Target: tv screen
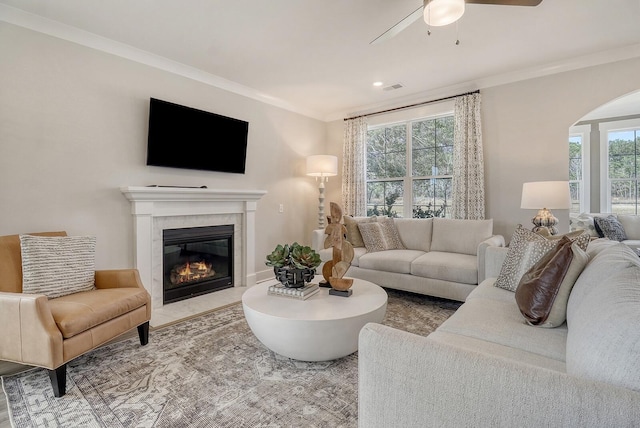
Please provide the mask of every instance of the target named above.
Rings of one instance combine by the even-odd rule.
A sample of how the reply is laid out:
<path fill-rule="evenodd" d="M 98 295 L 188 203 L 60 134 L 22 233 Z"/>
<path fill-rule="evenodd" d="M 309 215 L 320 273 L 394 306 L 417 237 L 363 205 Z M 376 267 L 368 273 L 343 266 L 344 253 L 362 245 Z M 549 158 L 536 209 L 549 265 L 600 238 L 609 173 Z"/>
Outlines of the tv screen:
<path fill-rule="evenodd" d="M 157 99 L 150 98 L 147 156 L 147 165 L 245 174 L 245 170 L 248 128 L 248 122 L 193 108 Z"/>

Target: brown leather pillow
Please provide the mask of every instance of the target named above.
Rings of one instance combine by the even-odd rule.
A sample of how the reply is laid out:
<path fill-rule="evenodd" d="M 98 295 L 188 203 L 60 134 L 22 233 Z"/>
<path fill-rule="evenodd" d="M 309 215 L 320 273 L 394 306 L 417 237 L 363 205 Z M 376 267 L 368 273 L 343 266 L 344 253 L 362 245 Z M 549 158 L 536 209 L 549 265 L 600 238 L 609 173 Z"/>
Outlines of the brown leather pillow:
<path fill-rule="evenodd" d="M 550 250 L 524 274 L 519 283 L 515 293 L 515 297 L 520 311 L 529 324 L 536 325 L 542 324 L 547 320 L 556 297 L 573 258 L 572 241 L 567 237 L 563 237 L 554 248 Z"/>

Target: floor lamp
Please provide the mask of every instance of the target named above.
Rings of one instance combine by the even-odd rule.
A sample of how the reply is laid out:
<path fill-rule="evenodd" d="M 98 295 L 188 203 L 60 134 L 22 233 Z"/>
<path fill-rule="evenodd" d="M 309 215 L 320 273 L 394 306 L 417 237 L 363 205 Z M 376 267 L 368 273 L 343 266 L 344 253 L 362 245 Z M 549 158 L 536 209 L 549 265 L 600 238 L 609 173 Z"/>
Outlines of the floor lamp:
<path fill-rule="evenodd" d="M 531 220 L 535 227 L 531 230 L 535 232 L 539 231 L 543 228 L 547 228 L 551 235 L 558 234 L 559 230 L 556 226 L 559 221 L 551 212 L 549 209 L 570 209 L 571 203 L 569 185 L 568 181 L 543 181 L 541 182 L 529 182 L 523 184 L 521 204 L 521 209 L 539 209 L 538 214 Z"/>
<path fill-rule="evenodd" d="M 319 178 L 319 202 L 318 225 L 318 229 L 325 229 L 326 223 L 324 209 L 324 201 L 325 181 L 327 181 L 329 176 L 336 176 L 338 171 L 338 161 L 336 156 L 328 155 L 315 155 L 307 157 L 306 161 L 307 171 L 307 175 L 315 177 L 317 182 Z"/>

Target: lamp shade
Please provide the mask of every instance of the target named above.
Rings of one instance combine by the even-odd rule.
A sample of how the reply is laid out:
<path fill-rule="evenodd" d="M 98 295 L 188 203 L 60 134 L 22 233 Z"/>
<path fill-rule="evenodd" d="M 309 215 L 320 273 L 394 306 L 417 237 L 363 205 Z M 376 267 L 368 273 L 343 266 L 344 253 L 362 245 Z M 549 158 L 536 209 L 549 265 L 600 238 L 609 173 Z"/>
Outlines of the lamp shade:
<path fill-rule="evenodd" d="M 569 209 L 571 205 L 569 185 L 568 181 L 542 181 L 540 182 L 529 182 L 523 184 L 521 204 L 521 209 L 534 209 L 538 210 L 542 208 L 555 209 Z"/>
<path fill-rule="evenodd" d="M 336 176 L 338 171 L 338 160 L 336 156 L 328 155 L 313 155 L 306 158 L 306 165 L 307 175 L 310 176 L 321 177 Z"/>
<path fill-rule="evenodd" d="M 450 24 L 461 18 L 465 10 L 465 0 L 424 0 L 424 19 L 427 24 L 431 26 L 442 26 Z"/>

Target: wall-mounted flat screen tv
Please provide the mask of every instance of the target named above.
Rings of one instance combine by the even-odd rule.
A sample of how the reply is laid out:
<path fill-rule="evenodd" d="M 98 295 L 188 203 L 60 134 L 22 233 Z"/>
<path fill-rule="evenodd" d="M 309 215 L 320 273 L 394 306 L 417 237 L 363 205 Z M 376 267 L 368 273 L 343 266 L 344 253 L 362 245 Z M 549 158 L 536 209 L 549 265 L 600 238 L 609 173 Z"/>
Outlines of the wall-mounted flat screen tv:
<path fill-rule="evenodd" d="M 248 132 L 248 122 L 185 106 L 157 99 L 150 98 L 147 156 L 147 165 L 177 168 L 213 171 L 244 174 L 245 170 Z"/>

